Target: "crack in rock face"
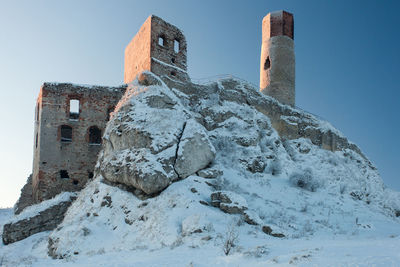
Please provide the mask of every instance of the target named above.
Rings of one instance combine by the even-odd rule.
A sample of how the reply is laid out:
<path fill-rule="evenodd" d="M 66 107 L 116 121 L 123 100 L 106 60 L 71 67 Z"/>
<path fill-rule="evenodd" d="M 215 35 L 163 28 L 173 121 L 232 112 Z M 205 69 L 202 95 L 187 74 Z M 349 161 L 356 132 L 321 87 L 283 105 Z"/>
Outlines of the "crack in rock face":
<path fill-rule="evenodd" d="M 191 118 L 191 114 L 181 103 L 168 87 L 162 85 L 150 86 L 131 85 L 118 105 L 113 117 L 107 126 L 104 137 L 105 141 L 104 153 L 100 159 L 100 171 L 108 181 L 134 187 L 141 190 L 147 194 L 153 194 L 161 191 L 174 181 L 185 178 L 210 165 L 215 157 L 215 150 L 209 139 L 203 126 Z"/>
<path fill-rule="evenodd" d="M 198 123 L 192 119 L 187 122 L 179 144 L 177 152 L 177 156 L 175 165 L 175 169 L 180 177 L 184 178 L 195 173 L 200 170 L 205 168 L 212 162 L 215 157 L 216 152 L 207 135 L 203 127 Z"/>

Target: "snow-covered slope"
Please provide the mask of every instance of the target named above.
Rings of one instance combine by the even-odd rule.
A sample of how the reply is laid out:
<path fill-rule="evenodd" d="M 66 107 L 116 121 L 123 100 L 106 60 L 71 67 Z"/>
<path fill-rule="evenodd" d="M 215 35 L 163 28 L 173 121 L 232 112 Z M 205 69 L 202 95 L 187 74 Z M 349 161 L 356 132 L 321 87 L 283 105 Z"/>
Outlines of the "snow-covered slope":
<path fill-rule="evenodd" d="M 400 259 L 397 250 L 400 244 L 399 193 L 386 189 L 376 169 L 358 149 L 352 149 L 353 144 L 333 152 L 315 144 L 308 137 L 282 138 L 274 128 L 270 118 L 250 104 L 240 104 L 236 101 L 225 100 L 220 96 L 229 90 L 238 95 L 246 86 L 238 82 L 232 83 L 237 87 L 223 88 L 221 82 L 202 87 L 202 91 L 191 91 L 187 88 L 169 88 L 158 78 L 148 74 L 146 82 L 134 82 L 127 91 L 123 104 L 116 108 L 113 117 L 114 121 L 122 115 L 137 110 L 136 98 L 163 92 L 186 114 L 181 119 L 194 120 L 203 125 L 216 153 L 215 159 L 205 170 L 199 171 L 184 179 L 171 181 L 166 189 L 149 198 L 137 193 L 133 188 L 110 183 L 103 176 L 102 164 L 107 163 L 107 159 L 100 155 L 96 178 L 87 185 L 69 209 L 62 224 L 53 232 L 39 234 L 6 247 L 0 245 L 0 257 L 6 265 L 29 264 L 45 265 L 58 264 L 90 266 L 94 265 L 119 266 L 263 266 L 267 264 L 330 265 L 395 265 Z M 297 123 L 310 123 L 311 127 L 325 127 L 325 131 L 340 133 L 327 123 L 296 110 L 304 116 L 296 116 Z M 224 205 L 239 207 L 240 211 L 215 207 L 211 195 L 216 192 L 222 192 L 233 201 Z M 130 113 L 133 122 L 149 114 L 157 116 L 153 105 L 140 107 L 140 113 Z M 181 125 L 182 121 L 170 116 L 160 116 L 163 120 L 160 125 Z M 23 246 L 33 251 L 18 259 L 17 252 Z M 154 133 L 150 142 L 163 137 L 162 133 Z M 180 140 L 174 141 L 175 135 L 167 135 L 179 149 Z M 255 91 L 250 93 L 254 97 L 268 99 Z M 303 122 L 305 116 L 313 122 Z M 122 137 L 128 131 L 121 129 Z M 110 145 L 107 153 L 113 153 Z"/>

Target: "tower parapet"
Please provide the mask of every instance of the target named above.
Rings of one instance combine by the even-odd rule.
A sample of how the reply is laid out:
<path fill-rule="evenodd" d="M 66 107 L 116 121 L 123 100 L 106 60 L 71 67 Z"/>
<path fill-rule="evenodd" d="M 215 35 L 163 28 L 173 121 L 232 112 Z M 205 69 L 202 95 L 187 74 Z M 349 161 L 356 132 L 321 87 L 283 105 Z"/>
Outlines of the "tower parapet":
<path fill-rule="evenodd" d="M 294 36 L 294 24 L 293 15 L 285 11 L 279 11 L 275 12 L 272 12 L 265 16 L 262 22 L 262 43 L 260 69 L 260 91 L 265 94 L 275 98 L 280 102 L 286 104 L 293 106 L 295 105 L 295 69 Z"/>

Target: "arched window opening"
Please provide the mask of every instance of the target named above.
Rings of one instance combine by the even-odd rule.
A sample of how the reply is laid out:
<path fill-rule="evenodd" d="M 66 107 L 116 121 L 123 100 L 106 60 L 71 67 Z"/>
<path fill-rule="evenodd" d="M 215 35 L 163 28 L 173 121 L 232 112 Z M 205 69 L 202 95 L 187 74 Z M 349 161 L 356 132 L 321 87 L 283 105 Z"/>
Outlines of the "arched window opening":
<path fill-rule="evenodd" d="M 264 70 L 266 70 L 270 68 L 270 60 L 269 56 L 268 56 L 265 62 L 264 66 Z"/>
<path fill-rule="evenodd" d="M 71 120 L 75 120 L 79 119 L 80 105 L 79 100 L 77 99 L 70 99 L 69 108 L 70 108 L 69 115 L 69 116 Z"/>
<path fill-rule="evenodd" d="M 79 181 L 74 179 L 73 182 L 74 185 L 78 185 L 79 183 Z"/>
<path fill-rule="evenodd" d="M 38 146 L 38 133 L 36 133 L 35 142 L 35 148 L 39 147 Z"/>
<path fill-rule="evenodd" d="M 176 39 L 174 41 L 174 52 L 177 53 L 180 51 L 180 41 Z"/>
<path fill-rule="evenodd" d="M 89 128 L 89 144 L 94 145 L 101 144 L 101 131 L 98 127 L 94 126 L 93 126 Z"/>
<path fill-rule="evenodd" d="M 68 179 L 70 178 L 68 173 L 67 170 L 60 170 L 59 173 L 61 179 Z"/>
<path fill-rule="evenodd" d="M 158 44 L 161 46 L 166 47 L 166 39 L 164 35 L 160 35 L 158 38 Z"/>
<path fill-rule="evenodd" d="M 171 73 L 169 73 L 173 76 L 176 76 L 177 75 L 175 71 L 171 71 Z"/>
<path fill-rule="evenodd" d="M 72 142 L 72 127 L 71 127 L 67 125 L 62 125 L 60 130 L 61 142 Z"/>

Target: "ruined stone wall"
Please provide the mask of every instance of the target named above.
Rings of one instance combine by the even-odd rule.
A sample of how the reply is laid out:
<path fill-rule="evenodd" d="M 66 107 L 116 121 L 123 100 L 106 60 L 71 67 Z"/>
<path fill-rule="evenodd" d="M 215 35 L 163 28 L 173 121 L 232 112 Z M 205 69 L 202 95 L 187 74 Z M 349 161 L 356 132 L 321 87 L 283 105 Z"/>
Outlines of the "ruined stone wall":
<path fill-rule="evenodd" d="M 150 71 L 161 77 L 166 76 L 173 80 L 186 81 L 190 79 L 187 73 L 187 45 L 185 37 L 179 29 L 173 25 L 168 23 L 156 16 L 152 15 L 145 22 L 137 34 L 128 45 L 125 51 L 125 65 L 124 82 L 128 83 L 134 80 L 138 74 L 144 71 Z"/>
<path fill-rule="evenodd" d="M 21 190 L 21 193 L 19 198 L 17 202 L 14 207 L 14 213 L 17 214 L 21 213 L 25 208 L 33 204 L 35 204 L 34 203 L 32 195 L 33 191 L 32 186 L 32 173 L 28 178 L 26 182 L 26 183 Z"/>
<path fill-rule="evenodd" d="M 94 166 L 96 162 L 98 153 L 101 149 L 101 136 L 104 131 L 109 115 L 127 88 L 121 87 L 80 86 L 67 83 L 45 83 L 42 87 L 39 94 L 35 127 L 34 159 L 32 184 L 33 188 L 33 198 L 37 202 L 50 198 L 63 191 L 79 191 L 93 175 Z M 79 115 L 70 113 L 70 100 L 79 100 Z M 68 141 L 68 130 L 63 132 L 62 127 L 72 128 L 72 138 Z M 94 139 L 99 133 L 100 138 Z"/>
<path fill-rule="evenodd" d="M 152 60 L 151 65 L 151 71 L 157 75 L 162 76 L 166 76 L 174 80 L 187 81 L 189 78 L 187 72 L 187 45 L 185 37 L 179 29 L 173 25 L 168 23 L 156 16 L 152 16 L 151 43 L 151 56 Z M 163 45 L 159 45 L 159 38 L 163 38 Z"/>
<path fill-rule="evenodd" d="M 53 230 L 61 223 L 68 208 L 76 198 L 76 196 L 72 195 L 70 197 L 66 198 L 62 201 L 55 203 L 51 205 L 46 209 L 39 212 L 33 216 L 10 222 L 4 225 L 2 236 L 2 240 L 5 245 L 24 239 L 34 234 L 45 231 Z"/>
<path fill-rule="evenodd" d="M 263 20 L 262 25 L 262 44 L 260 66 L 260 88 L 261 92 L 272 97 L 273 97 L 282 103 L 294 106 L 295 104 L 295 64 L 294 43 L 293 39 L 294 33 L 293 15 L 284 11 L 269 13 Z"/>
<path fill-rule="evenodd" d="M 151 64 L 150 55 L 150 44 L 151 36 L 150 38 L 151 26 L 151 17 L 149 17 L 144 23 L 137 33 L 128 45 L 125 50 L 125 58 L 124 81 L 125 83 L 129 83 L 133 81 L 140 72 L 146 70 L 150 71 L 150 62 Z"/>

